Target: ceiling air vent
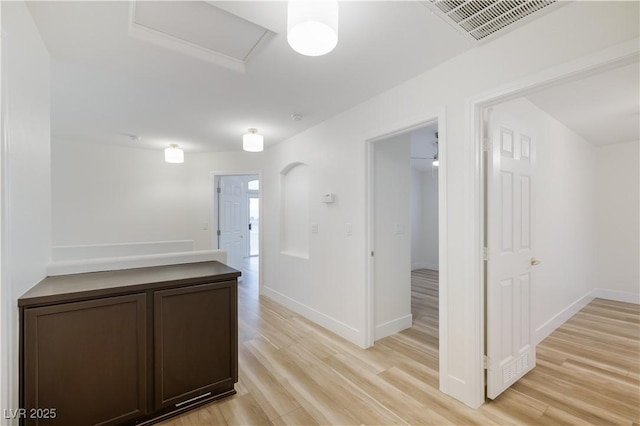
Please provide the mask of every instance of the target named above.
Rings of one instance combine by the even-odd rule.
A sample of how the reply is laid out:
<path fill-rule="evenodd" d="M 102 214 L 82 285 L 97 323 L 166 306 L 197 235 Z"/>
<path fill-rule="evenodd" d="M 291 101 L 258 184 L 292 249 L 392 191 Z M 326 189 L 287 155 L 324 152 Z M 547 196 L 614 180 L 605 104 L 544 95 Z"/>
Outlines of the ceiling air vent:
<path fill-rule="evenodd" d="M 562 3 L 555 0 L 430 0 L 422 4 L 435 11 L 458 30 L 475 41 L 486 41 L 489 36 L 496 36 L 499 31 L 501 36 L 505 31 L 501 31 L 508 27 L 510 30 L 536 17 L 540 16 L 542 11 L 546 12 L 555 9 L 551 5 L 557 6 Z"/>

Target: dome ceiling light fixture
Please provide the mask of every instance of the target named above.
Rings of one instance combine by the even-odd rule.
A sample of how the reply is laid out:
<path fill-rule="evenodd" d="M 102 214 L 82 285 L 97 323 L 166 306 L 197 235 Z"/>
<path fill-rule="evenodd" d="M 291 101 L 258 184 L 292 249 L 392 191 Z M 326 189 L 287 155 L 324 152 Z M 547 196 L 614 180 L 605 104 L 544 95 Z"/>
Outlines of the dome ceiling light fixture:
<path fill-rule="evenodd" d="M 164 150 L 165 160 L 168 163 L 184 163 L 184 154 L 183 150 L 179 148 L 178 144 L 170 144 L 170 147 Z"/>
<path fill-rule="evenodd" d="M 249 128 L 247 133 L 243 135 L 243 150 L 250 152 L 259 152 L 263 151 L 264 140 L 263 136 L 257 133 L 257 129 L 253 128 Z"/>
<path fill-rule="evenodd" d="M 287 39 L 290 46 L 297 52 L 306 56 L 321 56 L 327 54 L 336 47 L 338 40 L 338 0 L 323 1 L 305 0 L 290 0 L 288 4 L 287 27 Z"/>

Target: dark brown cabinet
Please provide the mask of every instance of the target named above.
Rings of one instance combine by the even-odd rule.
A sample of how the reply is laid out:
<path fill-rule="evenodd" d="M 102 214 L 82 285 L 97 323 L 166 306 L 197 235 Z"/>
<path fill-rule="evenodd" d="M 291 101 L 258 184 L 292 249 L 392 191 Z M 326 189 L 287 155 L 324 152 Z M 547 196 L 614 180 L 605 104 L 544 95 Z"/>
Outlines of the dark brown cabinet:
<path fill-rule="evenodd" d="M 217 262 L 199 263 L 52 277 L 48 277 L 20 298 L 21 334 L 20 402 L 26 413 L 22 418 L 24 424 L 66 425 L 113 424 L 134 424 L 159 420 L 202 404 L 235 393 L 234 384 L 237 380 L 237 279 L 239 272 Z"/>
<path fill-rule="evenodd" d="M 47 424 L 58 425 L 127 421 L 147 413 L 146 366 L 146 340 L 145 297 L 143 293 L 129 296 L 114 297 L 28 309 L 25 313 L 24 367 L 26 383 L 30 392 L 25 393 L 25 407 L 35 418 L 39 407 L 43 418 L 47 411 L 50 417 L 53 409 L 53 419 L 47 420 Z"/>
<path fill-rule="evenodd" d="M 235 283 L 229 282 L 221 284 L 209 284 L 154 292 L 155 407 L 161 408 L 223 392 L 233 387 L 237 376 L 237 362 L 232 356 L 237 339 L 231 319 L 237 317 L 235 310 Z"/>

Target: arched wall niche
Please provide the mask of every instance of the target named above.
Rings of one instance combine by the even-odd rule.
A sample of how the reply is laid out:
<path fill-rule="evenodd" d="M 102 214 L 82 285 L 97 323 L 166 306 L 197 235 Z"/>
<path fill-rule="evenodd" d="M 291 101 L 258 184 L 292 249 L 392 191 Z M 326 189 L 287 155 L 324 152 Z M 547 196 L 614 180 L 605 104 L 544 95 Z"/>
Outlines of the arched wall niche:
<path fill-rule="evenodd" d="M 300 162 L 292 162 L 283 168 L 281 172 L 281 207 L 280 228 L 281 232 L 280 239 L 280 250 L 282 254 L 309 259 L 309 166 Z"/>

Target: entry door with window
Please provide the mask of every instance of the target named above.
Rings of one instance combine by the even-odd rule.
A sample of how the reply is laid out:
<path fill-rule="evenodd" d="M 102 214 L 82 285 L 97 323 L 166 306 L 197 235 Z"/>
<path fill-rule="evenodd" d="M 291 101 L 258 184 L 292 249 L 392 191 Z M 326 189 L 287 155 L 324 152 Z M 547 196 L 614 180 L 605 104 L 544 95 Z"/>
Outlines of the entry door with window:
<path fill-rule="evenodd" d="M 533 331 L 532 310 L 532 287 L 534 283 L 532 268 L 537 262 L 534 257 L 533 234 L 533 198 L 535 141 L 534 133 L 523 123 L 497 108 L 492 111 L 489 124 L 490 140 L 487 156 L 487 304 L 487 396 L 493 399 L 533 368 L 536 362 L 536 351 Z"/>
<path fill-rule="evenodd" d="M 249 242 L 248 246 L 249 256 L 259 256 L 259 230 L 260 222 L 259 199 L 258 197 L 249 195 Z"/>
<path fill-rule="evenodd" d="M 245 240 L 246 226 L 245 215 L 242 211 L 245 197 L 244 184 L 244 178 L 237 176 L 221 176 L 219 180 L 218 190 L 218 205 L 219 209 L 218 220 L 218 247 L 227 252 L 227 264 L 231 267 L 242 271 L 242 262 L 245 250 Z"/>

